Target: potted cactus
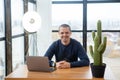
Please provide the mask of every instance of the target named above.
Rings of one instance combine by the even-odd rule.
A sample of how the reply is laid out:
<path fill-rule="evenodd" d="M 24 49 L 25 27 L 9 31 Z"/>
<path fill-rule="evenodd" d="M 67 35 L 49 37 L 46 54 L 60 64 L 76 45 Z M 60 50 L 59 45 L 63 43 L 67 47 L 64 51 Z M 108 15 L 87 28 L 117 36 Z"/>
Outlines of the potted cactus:
<path fill-rule="evenodd" d="M 102 31 L 101 22 L 102 21 L 98 20 L 97 25 L 97 31 L 96 35 L 94 31 L 92 32 L 92 36 L 94 44 L 93 47 L 91 44 L 89 47 L 90 53 L 93 59 L 93 63 L 90 64 L 90 65 L 92 72 L 93 77 L 95 77 L 99 78 L 104 77 L 105 67 L 106 69 L 106 65 L 107 64 L 103 63 L 103 56 L 102 56 L 106 48 L 107 38 L 108 37 L 104 37 L 102 40 Z"/>

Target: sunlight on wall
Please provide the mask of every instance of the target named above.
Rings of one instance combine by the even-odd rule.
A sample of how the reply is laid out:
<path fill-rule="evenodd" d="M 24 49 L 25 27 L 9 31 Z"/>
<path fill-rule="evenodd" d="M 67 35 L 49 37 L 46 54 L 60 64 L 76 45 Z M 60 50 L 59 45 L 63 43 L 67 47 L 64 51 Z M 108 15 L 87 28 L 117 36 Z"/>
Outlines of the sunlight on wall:
<path fill-rule="evenodd" d="M 37 37 L 38 39 L 37 40 L 38 44 L 37 42 L 38 51 L 38 55 L 44 55 L 51 42 L 51 31 L 52 33 L 51 26 L 52 26 L 51 23 L 51 7 L 52 3 L 51 5 L 51 0 L 37 0 L 37 12 L 41 15 L 42 25 L 41 23 L 41 28 L 37 33 Z"/>

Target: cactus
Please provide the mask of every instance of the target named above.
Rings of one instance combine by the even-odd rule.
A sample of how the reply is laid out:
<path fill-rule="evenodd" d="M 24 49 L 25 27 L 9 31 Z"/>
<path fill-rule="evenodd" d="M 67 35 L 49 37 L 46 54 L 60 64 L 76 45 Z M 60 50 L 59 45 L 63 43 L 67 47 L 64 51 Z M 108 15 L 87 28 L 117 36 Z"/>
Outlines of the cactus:
<path fill-rule="evenodd" d="M 101 29 L 102 31 L 101 22 L 102 21 L 98 20 L 97 25 L 97 33 L 96 35 L 94 31 L 92 32 L 92 36 L 94 43 L 94 50 L 92 45 L 89 46 L 90 53 L 92 57 L 94 62 L 93 61 L 93 65 L 100 66 L 103 64 L 103 57 L 102 56 L 106 48 L 107 37 L 104 37 L 102 41 L 102 34 L 100 33 L 102 33 Z"/>

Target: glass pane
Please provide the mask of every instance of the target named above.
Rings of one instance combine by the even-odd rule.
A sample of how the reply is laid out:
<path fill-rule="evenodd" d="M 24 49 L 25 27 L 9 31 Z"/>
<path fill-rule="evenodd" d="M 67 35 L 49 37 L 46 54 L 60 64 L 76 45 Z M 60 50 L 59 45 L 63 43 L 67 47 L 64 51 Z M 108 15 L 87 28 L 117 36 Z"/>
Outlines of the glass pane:
<path fill-rule="evenodd" d="M 0 37 L 4 37 L 5 36 L 5 32 L 4 21 L 4 0 L 0 0 Z"/>
<path fill-rule="evenodd" d="M 37 34 L 35 33 L 31 34 L 29 36 L 29 47 L 27 52 L 29 52 L 29 55 L 33 56 L 37 56 L 39 53 L 38 54 L 37 43 Z"/>
<path fill-rule="evenodd" d="M 118 0 L 86 0 L 89 1 L 100 1 L 104 2 L 115 1 L 113 2 L 118 1 L 120 0 Z"/>
<path fill-rule="evenodd" d="M 30 2 L 28 2 L 28 11 L 35 11 L 36 9 L 36 5 Z"/>
<path fill-rule="evenodd" d="M 102 4 L 103 3 L 99 4 L 88 4 L 88 14 L 87 12 L 88 18 L 88 26 L 87 24 L 88 30 L 92 30 L 96 29 L 96 24 L 98 19 L 99 21 L 99 18 L 102 22 L 102 26 L 103 30 L 120 30 L 120 9 L 119 11 L 120 7 L 120 3 L 106 3 Z"/>
<path fill-rule="evenodd" d="M 12 15 L 11 13 L 12 23 L 12 35 L 15 35 L 20 34 L 24 32 L 24 30 L 22 26 L 22 22 L 23 12 L 23 0 L 11 0 L 11 11 Z"/>
<path fill-rule="evenodd" d="M 5 75 L 5 41 L 0 41 L 0 80 L 5 80 L 3 79 Z"/>
<path fill-rule="evenodd" d="M 51 0 L 54 1 L 84 1 L 82 0 Z"/>
<path fill-rule="evenodd" d="M 69 24 L 71 27 L 71 29 L 78 30 L 82 30 L 82 22 L 83 16 L 82 12 L 83 14 L 82 4 L 52 4 L 52 28 L 53 30 L 57 30 L 59 25 L 63 24 L 64 23 Z"/>
<path fill-rule="evenodd" d="M 81 43 L 82 44 L 83 43 L 82 40 L 83 39 L 82 32 L 72 32 L 71 38 L 75 39 Z M 52 41 L 58 40 L 59 38 L 58 32 L 52 32 Z"/>
<path fill-rule="evenodd" d="M 0 80 L 4 80 L 6 70 L 5 72 L 5 66 L 6 68 L 5 63 L 5 41 L 3 40 L 4 41 L 0 41 Z M 4 0 L 0 0 L 0 38 L 6 37 L 5 36 L 5 32 L 4 19 Z"/>
<path fill-rule="evenodd" d="M 104 32 L 103 31 L 102 36 L 107 36 L 107 46 L 105 51 L 103 55 L 105 57 L 113 58 L 118 57 L 120 57 L 120 33 L 118 32 Z M 89 45 L 93 45 L 93 42 L 91 33 L 88 33 L 87 38 L 89 39 L 87 41 L 88 47 L 89 49 Z M 89 54 L 89 50 L 88 48 L 88 52 Z"/>
<path fill-rule="evenodd" d="M 19 65 L 24 63 L 24 37 L 18 37 L 20 38 L 16 38 L 12 39 L 12 56 L 13 66 L 13 70 L 15 70 Z"/>
<path fill-rule="evenodd" d="M 24 52 L 28 52 L 26 54 L 28 55 L 29 52 L 29 55 L 33 56 L 34 54 L 34 56 L 38 55 L 37 52 L 38 54 L 37 49 L 37 44 L 36 40 L 37 42 L 37 37 L 36 33 L 31 33 L 33 34 L 29 34 L 29 47 L 27 51 Z M 28 11 L 36 11 L 36 7 L 37 9 L 36 4 L 29 2 L 28 3 Z"/>

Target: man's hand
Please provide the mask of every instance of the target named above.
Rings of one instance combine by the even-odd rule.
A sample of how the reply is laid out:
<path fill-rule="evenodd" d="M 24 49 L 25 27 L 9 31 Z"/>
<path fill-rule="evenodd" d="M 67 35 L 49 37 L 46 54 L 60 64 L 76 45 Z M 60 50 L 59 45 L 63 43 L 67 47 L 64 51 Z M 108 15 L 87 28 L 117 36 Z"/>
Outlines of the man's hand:
<path fill-rule="evenodd" d="M 61 61 L 56 63 L 56 68 L 61 69 L 71 68 L 70 67 L 70 63 L 65 61 Z"/>

